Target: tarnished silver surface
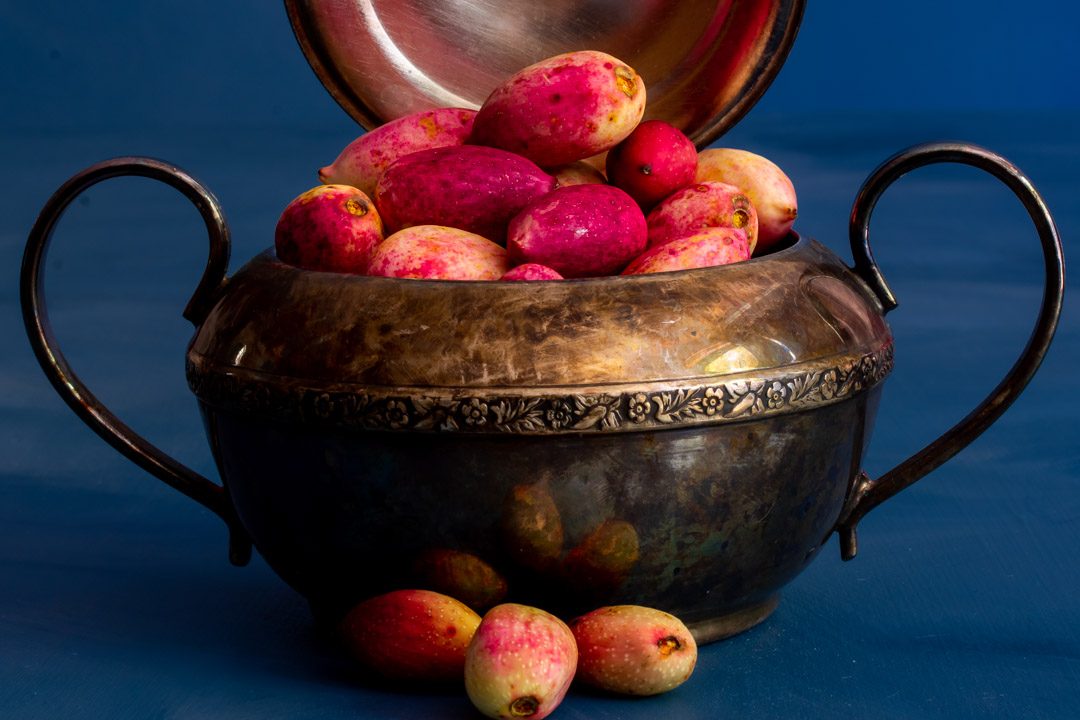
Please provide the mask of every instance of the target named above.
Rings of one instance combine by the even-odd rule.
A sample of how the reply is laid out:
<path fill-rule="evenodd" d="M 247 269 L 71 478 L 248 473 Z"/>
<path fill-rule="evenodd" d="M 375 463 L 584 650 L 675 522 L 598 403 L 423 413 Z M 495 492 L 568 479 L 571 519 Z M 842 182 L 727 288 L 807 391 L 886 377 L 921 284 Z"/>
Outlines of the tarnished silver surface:
<path fill-rule="evenodd" d="M 794 41 L 805 4 L 802 0 L 437 0 L 286 0 L 286 7 L 300 46 L 323 84 L 348 113 L 368 129 L 408 113 L 440 106 L 478 107 L 497 84 L 524 66 L 558 53 L 586 49 L 606 51 L 634 67 L 646 82 L 648 97 L 645 117 L 665 120 L 683 129 L 700 147 L 709 143 L 738 121 L 761 96 L 781 67 Z"/>

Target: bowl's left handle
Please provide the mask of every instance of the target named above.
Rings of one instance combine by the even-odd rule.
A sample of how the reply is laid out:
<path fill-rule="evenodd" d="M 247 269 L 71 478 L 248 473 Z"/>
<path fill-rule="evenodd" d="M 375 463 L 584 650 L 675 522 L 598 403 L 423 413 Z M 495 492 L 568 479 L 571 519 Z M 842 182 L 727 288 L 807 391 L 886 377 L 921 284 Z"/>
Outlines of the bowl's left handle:
<path fill-rule="evenodd" d="M 196 206 L 205 223 L 209 237 L 209 257 L 202 277 L 184 312 L 184 317 L 198 327 L 206 317 L 225 279 L 230 251 L 229 232 L 217 199 L 193 177 L 171 164 L 155 159 L 139 157 L 121 157 L 96 164 L 75 175 L 62 185 L 45 204 L 28 237 L 22 264 L 20 296 L 25 328 L 38 361 L 56 391 L 81 420 L 123 455 L 145 470 L 217 514 L 229 526 L 229 558 L 234 565 L 245 565 L 250 558 L 251 545 L 225 489 L 165 454 L 123 423 L 94 396 L 73 371 L 60 350 L 50 324 L 44 298 L 45 257 L 53 230 L 68 205 L 82 192 L 100 181 L 120 176 L 140 176 L 155 179 L 176 188 Z"/>

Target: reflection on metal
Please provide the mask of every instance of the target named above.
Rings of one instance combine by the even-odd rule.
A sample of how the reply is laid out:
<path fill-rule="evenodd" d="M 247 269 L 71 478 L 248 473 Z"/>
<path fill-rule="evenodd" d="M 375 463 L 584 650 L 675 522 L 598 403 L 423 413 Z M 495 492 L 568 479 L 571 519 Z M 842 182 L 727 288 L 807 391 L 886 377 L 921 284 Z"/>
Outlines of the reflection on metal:
<path fill-rule="evenodd" d="M 425 0 L 286 0 L 287 11 L 299 44 L 319 79 L 343 108 L 368 130 L 405 114 L 435 107 L 478 107 L 498 84 L 521 68 L 558 53 L 588 49 L 608 52 L 630 65 L 645 79 L 648 96 L 646 117 L 665 120 L 685 130 L 700 148 L 710 143 L 737 122 L 758 101 L 778 72 L 794 42 L 806 0 L 545 0 L 459 0 L 452 2 Z"/>

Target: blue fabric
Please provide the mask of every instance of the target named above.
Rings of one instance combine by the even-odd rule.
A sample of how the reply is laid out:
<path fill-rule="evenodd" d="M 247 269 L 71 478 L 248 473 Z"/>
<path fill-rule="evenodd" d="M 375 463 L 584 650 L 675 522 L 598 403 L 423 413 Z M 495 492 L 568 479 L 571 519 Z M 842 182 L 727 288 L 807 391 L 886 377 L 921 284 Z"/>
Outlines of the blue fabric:
<path fill-rule="evenodd" d="M 462 692 L 409 693 L 364 685 L 337 649 L 314 635 L 305 603 L 256 559 L 244 570 L 227 564 L 225 531 L 219 520 L 128 463 L 80 423 L 51 391 L 24 339 L 18 310 L 17 275 L 24 239 L 41 204 L 68 175 L 97 160 L 120 154 L 151 154 L 176 162 L 204 181 L 221 198 L 234 233 L 233 268 L 270 244 L 278 213 L 355 134 L 354 126 L 323 92 L 295 48 L 280 8 L 250 3 L 161 3 L 163 10 L 103 11 L 45 2 L 1 11 L 5 109 L 0 114 L 0 338 L 0 718 L 346 718 L 477 717 Z M 785 591 L 777 613 L 753 631 L 704 649 L 695 676 L 677 692 L 647 700 L 615 699 L 574 691 L 555 718 L 737 717 L 784 718 L 1073 718 L 1080 684 L 1080 568 L 1080 474 L 1077 287 L 1070 279 L 1060 330 L 1040 372 L 1019 401 L 973 445 L 929 477 L 870 514 L 860 526 L 860 555 L 843 564 L 835 542 Z M 886 471 L 958 421 L 1005 374 L 1029 334 L 1041 290 L 1042 263 L 1034 233 L 1019 203 L 998 182 L 968 167 L 933 167 L 914 172 L 885 194 L 872 224 L 875 255 L 902 305 L 888 316 L 898 347 L 865 467 L 873 476 Z M 96 187 L 71 208 L 56 235 L 49 262 L 48 293 L 54 326 L 76 371 L 118 415 L 165 450 L 213 478 L 212 460 L 182 368 L 191 328 L 179 315 L 201 272 L 206 244 L 198 215 L 172 189 L 125 178 Z M 858 109 L 807 103 L 799 69 L 722 142 L 769 155 L 788 171 L 801 195 L 798 229 L 847 257 L 846 222 L 854 192 L 876 164 L 906 144 L 941 138 L 972 140 L 1008 156 L 1028 173 L 1054 212 L 1069 255 L 1080 228 L 1080 122 L 1074 78 L 1036 79 L 1029 105 L 1000 104 L 985 90 L 992 113 L 943 97 L 897 110 L 885 90 L 928 69 L 880 47 L 875 60 L 887 80 Z M 1054 52 L 1028 37 L 1006 55 L 968 43 L 987 62 L 1050 63 Z M 815 46 L 844 33 L 810 17 L 832 11 L 813 5 L 800 42 Z M 1061 3 L 1037 3 L 1051 39 L 1067 31 L 1044 16 Z M 271 43 L 240 33 L 243 10 Z M 972 21 L 948 13 L 951 36 Z M 964 66 L 964 76 L 983 84 L 975 67 Z M 220 21 L 197 20 L 212 5 Z"/>

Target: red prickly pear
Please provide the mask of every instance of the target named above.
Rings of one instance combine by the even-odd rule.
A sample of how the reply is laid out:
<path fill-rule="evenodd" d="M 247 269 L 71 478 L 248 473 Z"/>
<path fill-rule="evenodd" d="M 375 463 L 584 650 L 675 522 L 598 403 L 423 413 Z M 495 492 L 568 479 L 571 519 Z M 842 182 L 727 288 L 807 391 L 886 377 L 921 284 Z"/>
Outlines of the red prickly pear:
<path fill-rule="evenodd" d="M 365 274 L 374 249 L 383 239 L 383 224 L 374 204 L 364 193 L 354 187 L 343 185 L 321 185 L 306 191 L 289 203 L 277 223 L 275 234 L 275 248 L 279 259 L 286 263 L 308 270 Z"/>
<path fill-rule="evenodd" d="M 715 266 L 748 260 L 751 253 L 749 243 L 743 230 L 730 228 L 707 228 L 700 232 L 674 240 L 651 248 L 634 260 L 624 271 L 624 275 L 644 274 Z"/>
<path fill-rule="evenodd" d="M 535 263 L 526 263 L 515 267 L 502 276 L 501 280 L 506 281 L 524 281 L 557 280 L 563 279 L 563 276 L 555 270 L 547 266 Z"/>
<path fill-rule="evenodd" d="M 646 211 L 672 193 L 694 182 L 697 168 L 697 149 L 691 140 L 677 128 L 661 120 L 644 121 L 624 140 L 609 152 L 606 163 L 607 178 L 610 183 L 624 190 Z"/>
<path fill-rule="evenodd" d="M 737 187 L 719 182 L 707 181 L 690 185 L 670 195 L 653 209 L 647 216 L 649 248 L 700 232 L 709 227 L 737 228 L 744 231 L 753 251 L 758 232 L 758 218 L 756 210 L 748 197 Z"/>
<path fill-rule="evenodd" d="M 644 113 L 646 92 L 643 80 L 633 69 L 615 57 L 596 51 L 577 51 L 554 56 L 519 71 L 494 90 L 477 113 L 468 143 L 501 148 L 523 155 L 545 168 L 588 158 L 614 147 L 636 127 Z"/>
<path fill-rule="evenodd" d="M 479 235 L 455 228 L 431 225 L 421 225 L 407 228 L 391 235 L 376 248 L 369 265 L 369 274 L 375 276 L 420 279 L 463 280 L 498 280 L 510 267 L 503 247 Z"/>
<path fill-rule="evenodd" d="M 685 682 L 693 672 L 697 658 L 697 646 L 689 630 L 678 618 L 657 609 L 631 605 L 602 607 L 574 620 L 571 625 L 579 650 L 578 678 L 584 683 L 613 692 L 635 695 L 653 695 L 669 691 Z"/>
<path fill-rule="evenodd" d="M 531 262 L 546 265 L 568 278 L 601 276 L 616 273 L 646 248 L 647 230 L 644 216 L 638 205 L 622 190 L 608 185 L 586 184 L 559 188 L 531 202 L 510 223 L 507 236 L 507 251 L 512 264 Z"/>
<path fill-rule="evenodd" d="M 548 716 L 562 701 L 573 679 L 577 663 L 577 649 L 573 634 L 564 622 L 543 610 L 518 604 L 504 604 L 492 608 L 483 618 L 468 648 L 465 665 L 465 684 L 468 697 L 482 713 L 492 718 L 528 718 L 538 720 Z"/>
<path fill-rule="evenodd" d="M 759 228 L 756 251 L 761 252 L 787 236 L 797 216 L 798 208 L 797 198 L 793 184 L 786 174 L 773 162 L 759 155 L 743 150 L 727 148 L 717 148 L 701 151 L 698 161 L 697 181 L 718 181 L 739 187 L 747 196 L 757 211 Z"/>
<path fill-rule="evenodd" d="M 460 679 L 463 675 L 467 648 L 480 622 L 479 615 L 462 603 L 448 596 L 425 590 L 408 590 L 395 591 L 368 599 L 354 607 L 344 618 L 341 629 L 346 644 L 351 653 L 361 664 L 385 677 L 393 679 L 444 680 Z"/>
<path fill-rule="evenodd" d="M 373 198 L 390 233 L 415 225 L 437 225 L 455 227 L 481 235 L 504 245 L 507 225 L 514 216 L 531 201 L 551 191 L 555 186 L 555 179 L 526 158 L 495 148 L 471 146 L 451 146 L 420 151 L 403 157 L 386 168 L 378 180 Z"/>

